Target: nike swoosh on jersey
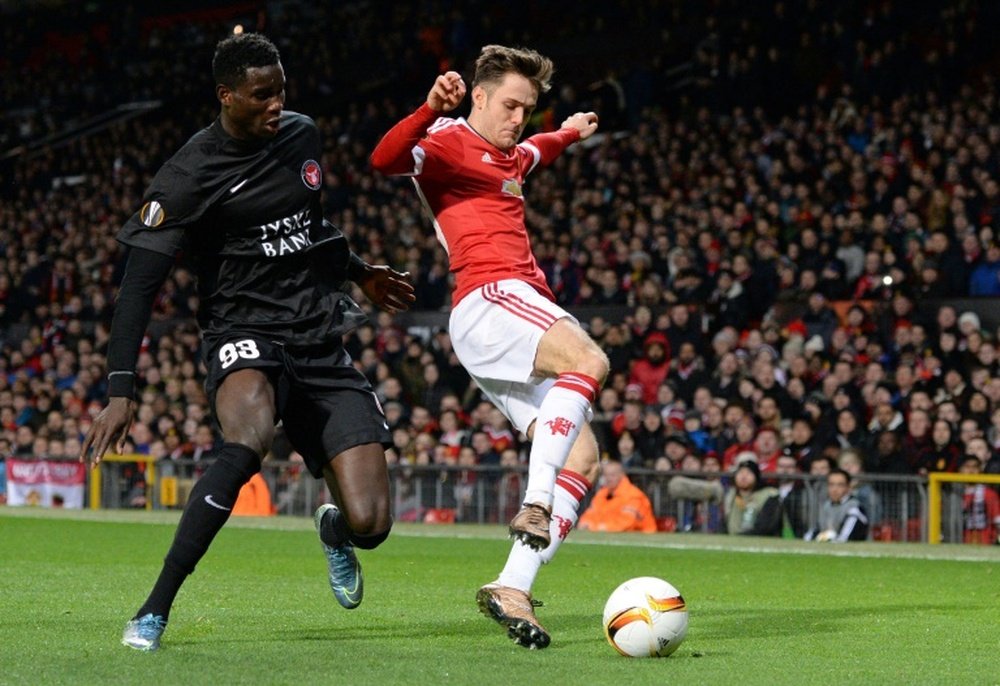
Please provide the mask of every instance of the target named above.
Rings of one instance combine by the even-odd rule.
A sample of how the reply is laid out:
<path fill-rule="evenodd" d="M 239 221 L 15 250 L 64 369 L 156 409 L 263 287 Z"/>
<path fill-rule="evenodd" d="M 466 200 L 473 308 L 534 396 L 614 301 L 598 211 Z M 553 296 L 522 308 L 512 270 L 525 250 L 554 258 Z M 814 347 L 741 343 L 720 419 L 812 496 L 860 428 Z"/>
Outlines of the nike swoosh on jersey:
<path fill-rule="evenodd" d="M 249 179 L 245 179 L 240 182 L 231 188 L 229 192 L 231 193 L 235 193 L 247 183 Z"/>
<path fill-rule="evenodd" d="M 211 494 L 209 494 L 204 497 L 204 500 L 206 503 L 214 508 L 225 511 L 230 511 L 231 508 L 223 506 L 214 501 Z"/>

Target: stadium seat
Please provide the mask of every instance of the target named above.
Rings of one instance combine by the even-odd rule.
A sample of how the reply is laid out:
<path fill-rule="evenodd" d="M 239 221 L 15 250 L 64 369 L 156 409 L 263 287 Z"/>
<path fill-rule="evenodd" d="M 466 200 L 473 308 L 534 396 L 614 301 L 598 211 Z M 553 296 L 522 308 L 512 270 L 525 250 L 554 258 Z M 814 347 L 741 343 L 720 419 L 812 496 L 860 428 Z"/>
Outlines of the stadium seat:
<path fill-rule="evenodd" d="M 657 530 L 659 532 L 671 533 L 676 531 L 677 527 L 677 521 L 676 517 L 668 516 L 665 516 L 656 518 Z"/>
<path fill-rule="evenodd" d="M 895 540 L 899 540 L 898 526 L 894 526 L 892 522 L 881 522 L 873 527 L 872 532 L 872 541 L 891 542 Z"/>
<path fill-rule="evenodd" d="M 430 508 L 425 513 L 423 521 L 428 524 L 455 524 L 456 512 L 454 508 Z"/>

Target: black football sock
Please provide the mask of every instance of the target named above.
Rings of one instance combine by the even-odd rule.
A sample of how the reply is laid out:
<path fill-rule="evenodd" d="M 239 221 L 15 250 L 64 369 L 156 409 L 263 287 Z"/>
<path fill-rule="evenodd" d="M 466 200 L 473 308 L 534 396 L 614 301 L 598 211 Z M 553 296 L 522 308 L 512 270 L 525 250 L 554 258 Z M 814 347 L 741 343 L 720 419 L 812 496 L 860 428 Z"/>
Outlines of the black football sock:
<path fill-rule="evenodd" d="M 319 529 L 319 535 L 322 542 L 331 547 L 338 547 L 349 541 L 351 534 L 346 518 L 338 508 L 328 510 L 324 515 L 321 521 Z"/>
<path fill-rule="evenodd" d="M 187 576 L 191 574 L 216 535 L 228 519 L 240 490 L 261 467 L 261 459 L 252 449 L 238 443 L 224 443 L 216 460 L 197 481 L 191 491 L 172 544 L 166 555 L 161 573 L 148 598 L 136 614 L 136 619 L 148 613 L 161 616 L 166 620 L 176 595 Z"/>

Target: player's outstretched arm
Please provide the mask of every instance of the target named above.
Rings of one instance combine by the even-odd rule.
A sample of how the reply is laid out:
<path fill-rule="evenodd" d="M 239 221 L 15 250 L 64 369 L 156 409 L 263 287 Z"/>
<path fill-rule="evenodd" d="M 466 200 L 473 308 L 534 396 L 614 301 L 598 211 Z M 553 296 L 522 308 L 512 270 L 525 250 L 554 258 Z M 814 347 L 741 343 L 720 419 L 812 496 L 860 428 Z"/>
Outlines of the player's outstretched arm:
<path fill-rule="evenodd" d="M 433 123 L 444 113 L 452 110 L 460 104 L 466 93 L 465 83 L 457 72 L 448 72 L 438 76 L 428 94 L 425 102 L 414 112 L 400 121 L 389 130 L 377 144 L 370 157 L 370 163 L 373 169 L 387 175 L 410 174 L 416 173 L 412 151 Z"/>
<path fill-rule="evenodd" d="M 540 152 L 540 164 L 545 167 L 560 155 L 571 145 L 576 142 L 590 137 L 598 129 L 598 116 L 593 112 L 578 112 L 564 119 L 559 130 L 552 132 L 538 133 L 527 139 L 525 143 L 534 147 Z"/>
<path fill-rule="evenodd" d="M 352 253 L 348 277 L 359 286 L 367 298 L 378 307 L 392 314 L 408 310 L 415 300 L 414 288 L 409 282 L 410 272 L 400 273 L 385 265 L 370 265 Z"/>

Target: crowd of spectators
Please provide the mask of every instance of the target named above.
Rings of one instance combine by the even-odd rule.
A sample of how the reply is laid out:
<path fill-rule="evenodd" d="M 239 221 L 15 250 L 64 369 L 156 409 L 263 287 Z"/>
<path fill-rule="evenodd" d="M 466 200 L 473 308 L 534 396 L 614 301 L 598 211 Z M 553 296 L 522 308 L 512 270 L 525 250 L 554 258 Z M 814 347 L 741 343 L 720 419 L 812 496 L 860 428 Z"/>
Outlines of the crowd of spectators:
<path fill-rule="evenodd" d="M 397 7 L 384 18 L 359 3 L 261 3 L 247 25 L 268 31 L 281 47 L 289 80 L 287 107 L 314 115 L 324 135 L 325 209 L 366 259 L 406 269 L 414 276 L 420 310 L 445 311 L 449 305 L 448 259 L 407 186 L 370 171 L 366 158 L 381 132 L 421 99 L 413 88 L 447 65 L 464 70 L 484 40 L 530 44 L 556 57 L 558 86 L 541 103 L 532 128 L 550 128 L 575 109 L 599 110 L 604 134 L 533 174 L 526 188 L 529 226 L 538 259 L 559 302 L 576 313 L 610 357 L 612 372 L 595 408 L 595 426 L 605 454 L 631 468 L 727 471 L 750 452 L 761 474 L 774 473 L 784 455 L 802 472 L 855 448 L 862 472 L 909 474 L 958 470 L 967 455 L 977 457 L 982 471 L 1000 473 L 1000 332 L 974 312 L 955 308 L 956 298 L 1000 295 L 1000 103 L 992 70 L 998 56 L 988 26 L 999 24 L 995 3 L 754 3 L 634 2 L 597 14 L 546 24 L 564 3 L 508 3 L 499 8 L 472 1 L 422 15 Z M 77 16 L 77 33 L 53 31 L 37 18 L 18 30 L 4 21 L 2 149 L 24 144 L 29 151 L 0 163 L 0 454 L 71 458 L 105 395 L 104 352 L 123 256 L 115 231 L 138 206 L 152 172 L 214 113 L 209 64 L 212 46 L 246 7 L 155 20 L 130 10 L 106 22 Z M 394 431 L 390 460 L 409 463 L 511 464 L 523 458 L 523 441 L 477 393 L 453 353 L 446 331 L 372 313 L 373 322 L 347 338 L 348 350 L 376 387 Z M 142 400 L 128 449 L 165 457 L 201 457 L 218 440 L 207 412 L 194 325 L 198 288 L 182 260 L 159 297 L 138 367 Z M 56 147 L 31 145 L 80 118 L 138 97 L 164 100 L 168 106 Z M 33 49 L 35 38 L 61 47 L 44 55 Z M 606 34 L 603 55 L 587 38 Z M 348 20 L 352 31 L 331 32 Z"/>

